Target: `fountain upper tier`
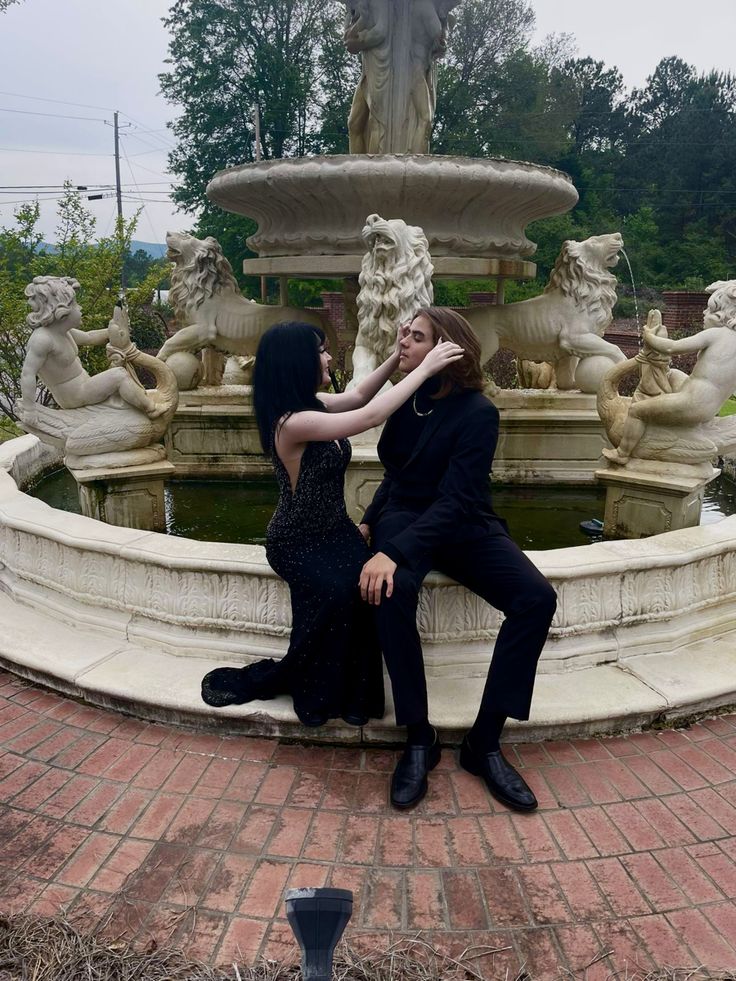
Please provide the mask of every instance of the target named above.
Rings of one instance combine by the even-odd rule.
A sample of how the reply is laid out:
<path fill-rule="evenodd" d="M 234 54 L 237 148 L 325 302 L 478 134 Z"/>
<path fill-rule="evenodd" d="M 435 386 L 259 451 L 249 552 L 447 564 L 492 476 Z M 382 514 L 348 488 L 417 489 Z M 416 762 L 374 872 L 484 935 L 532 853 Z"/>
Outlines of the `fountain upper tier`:
<path fill-rule="evenodd" d="M 551 168 L 505 159 L 383 154 L 379 155 L 343 155 L 279 159 L 242 165 L 219 172 L 208 185 L 207 198 L 224 209 L 256 219 L 259 227 L 247 244 L 262 257 L 362 257 L 365 248 L 360 235 L 367 216 L 373 213 L 400 218 L 425 230 L 432 256 L 452 274 L 451 259 L 458 258 L 499 260 L 510 265 L 506 275 L 533 276 L 534 264 L 523 261 L 537 249 L 524 233 L 528 222 L 569 211 L 579 198 L 569 176 Z M 348 271 L 345 259 L 334 272 Z"/>

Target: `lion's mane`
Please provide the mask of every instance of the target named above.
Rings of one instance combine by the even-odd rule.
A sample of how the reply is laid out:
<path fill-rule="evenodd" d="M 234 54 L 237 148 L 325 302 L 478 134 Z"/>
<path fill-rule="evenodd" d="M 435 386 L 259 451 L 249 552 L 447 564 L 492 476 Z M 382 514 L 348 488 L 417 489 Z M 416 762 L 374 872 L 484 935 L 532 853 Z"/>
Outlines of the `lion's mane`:
<path fill-rule="evenodd" d="M 585 242 L 564 241 L 544 293 L 548 293 L 556 290 L 573 300 L 589 314 L 597 326 L 605 326 L 610 322 L 613 308 L 617 300 L 616 289 L 617 279 L 595 252 L 595 261 L 591 262 L 585 246 Z"/>
<path fill-rule="evenodd" d="M 373 350 L 379 363 L 386 359 L 393 349 L 398 325 L 412 318 L 418 309 L 432 305 L 433 293 L 431 281 L 433 270 L 427 239 L 420 227 L 407 225 L 400 219 L 385 220 L 372 214 L 367 220 L 362 235 L 369 250 L 364 257 L 359 278 L 360 290 L 357 301 L 359 328 L 357 342 Z M 380 261 L 373 246 L 377 236 L 391 242 L 393 247 L 388 261 Z"/>
<path fill-rule="evenodd" d="M 220 244 L 212 236 L 201 240 L 181 232 L 176 241 L 182 252 L 175 260 L 175 266 L 171 276 L 171 287 L 169 298 L 180 322 L 186 322 L 201 305 L 215 294 L 227 292 L 240 293 L 231 265 L 222 252 Z"/>

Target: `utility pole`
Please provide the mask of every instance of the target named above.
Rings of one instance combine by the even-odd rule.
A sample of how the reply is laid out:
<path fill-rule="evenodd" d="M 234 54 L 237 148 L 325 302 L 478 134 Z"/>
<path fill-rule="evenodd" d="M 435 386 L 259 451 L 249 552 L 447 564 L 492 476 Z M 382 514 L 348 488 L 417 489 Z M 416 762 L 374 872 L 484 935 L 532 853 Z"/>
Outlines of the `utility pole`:
<path fill-rule="evenodd" d="M 119 135 L 119 130 L 118 111 L 114 111 L 114 142 L 116 185 L 117 212 L 118 218 L 118 237 L 120 246 L 122 263 L 121 268 L 121 297 L 124 296 L 127 285 L 123 249 L 124 242 L 123 221 L 122 198 L 120 170 Z"/>
<path fill-rule="evenodd" d="M 256 105 L 253 111 L 255 135 L 255 158 L 258 163 L 261 159 L 261 147 L 260 124 L 260 114 L 258 105 Z"/>
<path fill-rule="evenodd" d="M 253 116 L 255 135 L 255 159 L 257 163 L 261 160 L 261 145 L 260 122 L 260 117 L 259 106 L 255 105 L 253 112 Z M 267 301 L 267 282 L 265 276 L 261 276 L 260 280 L 261 294 L 261 302 L 265 304 Z"/>

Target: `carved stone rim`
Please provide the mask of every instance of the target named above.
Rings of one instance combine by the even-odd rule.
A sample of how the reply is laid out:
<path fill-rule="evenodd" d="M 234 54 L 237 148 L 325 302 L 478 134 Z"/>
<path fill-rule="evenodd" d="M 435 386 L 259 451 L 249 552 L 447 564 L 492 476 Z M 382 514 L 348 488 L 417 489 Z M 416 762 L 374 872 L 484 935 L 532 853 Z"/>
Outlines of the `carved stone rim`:
<path fill-rule="evenodd" d="M 311 163 L 338 164 L 345 166 L 357 166 L 366 161 L 380 162 L 395 161 L 402 163 L 414 163 L 420 166 L 428 166 L 439 161 L 461 167 L 485 165 L 510 169 L 520 167 L 526 170 L 553 175 L 566 181 L 574 188 L 572 178 L 565 172 L 550 166 L 513 158 L 491 156 L 487 157 L 467 157 L 432 153 L 425 154 L 325 154 L 296 157 L 286 157 L 246 162 L 219 170 L 211 179 L 207 186 L 206 192 L 208 197 L 213 184 L 224 175 L 230 175 L 247 170 L 267 170 L 279 166 L 296 167 Z"/>

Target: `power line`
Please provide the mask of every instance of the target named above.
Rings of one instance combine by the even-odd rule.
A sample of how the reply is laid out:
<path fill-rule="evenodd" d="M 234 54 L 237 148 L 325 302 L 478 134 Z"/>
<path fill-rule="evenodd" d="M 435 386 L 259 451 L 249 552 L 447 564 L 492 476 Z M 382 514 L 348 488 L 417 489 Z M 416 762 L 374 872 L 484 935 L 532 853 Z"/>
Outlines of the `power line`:
<path fill-rule="evenodd" d="M 19 93 L 0 91 L 0 95 L 7 96 L 29 100 L 56 104 L 73 106 L 82 108 L 97 109 L 109 112 L 113 112 L 113 108 L 94 105 L 84 104 L 55 99 L 51 99 L 44 97 L 37 97 Z"/>
<path fill-rule="evenodd" d="M 173 148 L 173 144 L 171 147 L 161 144 L 154 144 L 131 132 L 125 134 L 126 138 L 134 139 L 145 146 L 151 148 L 150 152 L 167 152 Z"/>
<path fill-rule="evenodd" d="M 65 184 L 43 185 L 0 185 L 0 192 L 17 191 L 17 190 L 32 191 L 39 189 L 62 189 L 66 186 Z M 108 189 L 115 186 L 108 183 L 84 182 L 76 186 L 76 190 L 101 189 Z M 171 181 L 158 181 L 154 182 L 142 182 L 132 185 L 123 184 L 124 187 L 133 186 L 172 185 Z"/>
<path fill-rule="evenodd" d="M 38 112 L 0 107 L 0 112 L 6 112 L 10 113 L 55 118 L 69 119 L 102 122 L 107 122 L 103 118 L 52 113 Z"/>
<path fill-rule="evenodd" d="M 136 179 L 133 168 L 123 142 L 122 150 L 129 170 L 135 186 L 136 183 Z M 150 227 L 155 240 L 159 240 L 160 237 L 155 229 L 154 229 L 152 221 L 144 205 L 143 210 Z M 141 194 L 140 188 L 136 184 L 136 189 L 139 195 Z M 156 192 L 160 194 L 165 192 Z"/>
<path fill-rule="evenodd" d="M 0 150 L 8 152 L 12 152 L 61 156 L 84 156 L 107 157 L 114 156 L 110 153 L 100 153 L 76 151 L 69 151 L 65 149 L 44 150 L 23 148 L 19 147 L 6 147 L 0 146 Z"/>
<path fill-rule="evenodd" d="M 138 126 L 150 133 L 156 132 L 155 130 L 151 130 L 143 123 L 139 120 L 131 116 L 128 112 L 121 111 L 126 117 Z M 173 142 L 169 140 L 165 140 L 173 146 Z M 159 138 L 163 140 L 165 138 L 161 137 Z"/>

